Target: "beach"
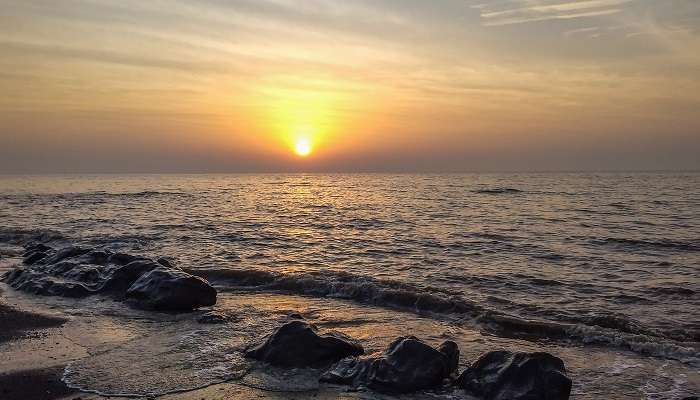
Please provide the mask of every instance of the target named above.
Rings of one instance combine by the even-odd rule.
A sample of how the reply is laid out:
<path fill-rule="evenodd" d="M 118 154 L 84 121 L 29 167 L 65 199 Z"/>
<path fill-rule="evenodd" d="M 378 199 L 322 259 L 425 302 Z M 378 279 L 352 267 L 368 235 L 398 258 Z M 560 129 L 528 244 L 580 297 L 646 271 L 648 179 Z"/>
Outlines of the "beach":
<path fill-rule="evenodd" d="M 571 383 L 571 399 L 681 399 L 699 393 L 697 314 L 699 298 L 696 203 L 681 185 L 693 185 L 698 176 L 596 176 L 600 186 L 590 190 L 591 175 L 554 175 L 525 176 L 333 176 L 297 175 L 213 176 L 120 176 L 107 181 L 90 177 L 15 178 L 3 181 L 0 262 L 4 327 L 0 355 L 3 393 L 11 398 L 82 399 L 127 396 L 173 399 L 228 398 L 341 398 L 392 399 L 398 396 L 364 388 L 320 382 L 326 367 L 302 368 L 277 367 L 245 355 L 284 325 L 300 320 L 316 327 L 320 335 L 336 332 L 359 343 L 367 358 L 383 354 L 397 338 L 411 336 L 435 349 L 448 340 L 460 348 L 456 374 L 466 371 L 480 356 L 498 350 L 527 353 L 545 352 L 561 359 Z M 185 300 L 148 302 L 148 293 L 125 299 L 126 286 L 113 275 L 127 265 L 138 268 L 142 276 L 152 269 L 210 285 L 217 294 L 213 303 L 205 286 Z M 471 398 L 459 385 L 448 383 L 397 397 L 403 399 L 438 399 Z M 659 226 L 675 227 L 672 235 Z"/>

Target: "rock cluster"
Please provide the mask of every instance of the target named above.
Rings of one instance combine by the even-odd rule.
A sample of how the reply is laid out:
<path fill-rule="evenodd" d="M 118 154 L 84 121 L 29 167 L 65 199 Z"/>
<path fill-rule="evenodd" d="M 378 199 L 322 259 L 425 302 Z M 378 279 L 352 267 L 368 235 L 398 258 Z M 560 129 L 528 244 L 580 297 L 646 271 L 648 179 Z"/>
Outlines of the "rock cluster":
<path fill-rule="evenodd" d="M 122 253 L 116 253 L 102 249 L 95 249 L 72 246 L 59 249 L 54 249 L 44 244 L 38 244 L 27 247 L 22 265 L 11 270 L 1 279 L 13 288 L 27 292 L 40 295 L 71 297 L 83 297 L 95 294 L 107 294 L 121 300 L 126 300 L 140 307 L 162 311 L 189 311 L 201 307 L 215 305 L 217 292 L 210 284 L 203 279 L 186 273 L 174 267 L 164 260 L 158 262 L 144 258 Z"/>
<path fill-rule="evenodd" d="M 382 354 L 363 356 L 363 347 L 353 339 L 338 333 L 319 334 L 315 327 L 303 321 L 297 320 L 287 323 L 273 332 L 266 341 L 247 352 L 247 356 L 282 367 L 328 367 L 319 379 L 323 382 L 350 386 L 355 389 L 366 388 L 382 393 L 401 394 L 456 384 L 471 396 L 486 400 L 568 400 L 573 382 L 566 376 L 565 366 L 562 360 L 548 353 L 523 353 L 504 351 L 487 352 L 458 376 L 459 348 L 455 342 L 445 341 L 437 349 L 412 336 L 396 338 Z"/>

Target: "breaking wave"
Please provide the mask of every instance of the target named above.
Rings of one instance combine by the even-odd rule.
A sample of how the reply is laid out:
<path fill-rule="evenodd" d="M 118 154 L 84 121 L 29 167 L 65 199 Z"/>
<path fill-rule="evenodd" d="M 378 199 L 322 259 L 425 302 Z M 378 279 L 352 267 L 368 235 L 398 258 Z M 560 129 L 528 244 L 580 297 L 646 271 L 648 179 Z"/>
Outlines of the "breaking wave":
<path fill-rule="evenodd" d="M 672 359 L 693 364 L 700 364 L 700 353 L 697 332 L 665 332 L 645 328 L 639 323 L 622 315 L 602 314 L 590 314 L 577 317 L 561 316 L 561 320 L 535 320 L 507 314 L 437 288 L 421 288 L 397 281 L 383 280 L 341 272 L 282 273 L 273 271 L 253 269 L 185 269 L 189 273 L 205 278 L 222 290 L 278 291 L 297 295 L 346 299 L 369 305 L 394 308 L 422 314 L 432 314 L 480 326 L 486 332 L 500 336 L 532 340 L 550 340 L 617 347 L 627 349 L 644 355 Z"/>

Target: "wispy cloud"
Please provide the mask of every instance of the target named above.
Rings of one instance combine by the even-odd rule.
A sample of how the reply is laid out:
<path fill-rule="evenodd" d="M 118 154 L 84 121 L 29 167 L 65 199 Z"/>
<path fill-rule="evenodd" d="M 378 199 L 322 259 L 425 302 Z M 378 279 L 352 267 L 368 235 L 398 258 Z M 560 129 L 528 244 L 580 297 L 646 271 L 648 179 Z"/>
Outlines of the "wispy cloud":
<path fill-rule="evenodd" d="M 623 10 L 622 6 L 635 0 L 589 0 L 560 2 L 554 3 L 550 0 L 512 0 L 508 1 L 478 4 L 472 7 L 479 10 L 483 25 L 488 26 L 499 26 L 551 20 L 572 19 L 609 15 L 618 13 Z"/>

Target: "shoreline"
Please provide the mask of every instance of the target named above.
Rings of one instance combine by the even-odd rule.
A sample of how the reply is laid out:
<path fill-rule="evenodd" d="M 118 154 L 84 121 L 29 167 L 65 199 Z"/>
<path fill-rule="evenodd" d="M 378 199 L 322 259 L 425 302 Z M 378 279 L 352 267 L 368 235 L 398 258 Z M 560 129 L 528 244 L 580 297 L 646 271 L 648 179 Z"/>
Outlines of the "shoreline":
<path fill-rule="evenodd" d="M 475 329 L 414 313 L 403 313 L 384 307 L 369 308 L 360 302 L 327 297 L 311 298 L 293 294 L 241 293 L 222 291 L 215 305 L 187 313 L 154 312 L 106 295 L 72 300 L 69 296 L 40 296 L 0 283 L 0 324 L 9 327 L 2 333 L 6 340 L 0 340 L 0 393 L 3 399 L 75 400 L 142 397 L 147 399 L 190 400 L 205 398 L 329 399 L 340 398 L 385 399 L 381 392 L 340 385 L 292 370 L 276 371 L 262 358 L 262 365 L 236 359 L 248 351 L 251 338 L 260 338 L 289 324 L 291 319 L 317 323 L 324 332 L 332 329 L 366 344 L 369 356 L 376 356 L 380 350 L 389 349 L 395 339 L 414 335 L 434 345 L 454 339 L 464 352 L 463 359 L 472 362 L 488 352 L 510 349 L 527 352 L 548 352 L 561 355 L 573 368 L 560 367 L 581 379 L 575 388 L 580 396 L 587 379 L 605 379 L 612 383 L 621 379 L 617 368 L 643 368 L 658 375 L 666 366 L 617 349 L 591 347 L 587 349 L 560 343 L 545 343 L 505 337 L 496 338 Z M 676 372 L 661 372 L 663 379 L 674 379 L 670 391 L 679 392 L 675 387 L 684 384 L 685 368 Z M 437 395 L 463 394 L 453 381 L 444 393 L 440 387 Z M 210 312 L 221 319 L 202 323 L 199 318 Z M 434 392 L 414 391 L 411 399 L 422 399 Z M 591 356 L 599 358 L 596 366 L 590 369 L 587 365 Z M 106 251 L 92 250 L 88 255 L 104 256 Z M 170 264 L 166 259 L 158 260 L 161 269 Z M 463 361 L 460 370 L 470 369 L 470 362 Z M 24 270 L 31 270 L 31 261 L 26 260 Z M 638 380 L 634 388 L 643 388 L 644 381 Z M 632 392 L 615 394 L 627 399 Z M 71 283 L 54 276 L 58 284 Z M 241 334 L 232 336 L 229 329 L 235 329 Z M 691 388 L 696 378 L 689 375 Z M 60 250 L 69 253 L 73 246 Z M 122 258 L 128 258 L 129 254 L 118 254 Z M 223 371 L 231 375 L 217 375 Z M 140 265 L 138 260 L 129 265 Z"/>
<path fill-rule="evenodd" d="M 78 392 L 70 388 L 61 380 L 65 365 L 57 366 L 40 366 L 36 368 L 8 371 L 0 370 L 0 396 L 5 400 L 24 400 L 28 399 L 47 400 L 63 399 Z M 29 340 L 33 337 L 51 334 L 47 332 L 48 329 L 62 326 L 67 320 L 61 318 L 34 313 L 18 309 L 6 304 L 0 298 L 0 325 L 3 329 L 0 333 L 0 345 L 7 343 L 18 344 L 24 340 Z"/>
<path fill-rule="evenodd" d="M 107 396 L 82 391 L 69 387 L 62 379 L 69 360 L 59 360 L 51 350 L 37 357 L 30 355 L 45 343 L 52 343 L 57 346 L 63 341 L 70 340 L 61 330 L 69 320 L 67 319 L 21 309 L 7 303 L 0 287 L 0 325 L 3 329 L 0 333 L 0 387 L 0 399 L 5 400 L 79 400 L 132 399 L 134 396 Z M 204 399 L 221 400 L 235 398 L 251 398 L 277 400 L 293 398 L 300 400 L 358 399 L 358 393 L 324 390 L 305 392 L 277 392 L 263 390 L 233 382 L 225 382 L 207 386 L 202 388 L 154 396 L 141 397 L 147 399 L 178 400 L 197 400 Z M 10 346 L 10 354 L 5 354 L 5 348 Z M 41 342 L 37 348 L 37 339 Z M 15 368 L 18 363 L 21 367 Z"/>

